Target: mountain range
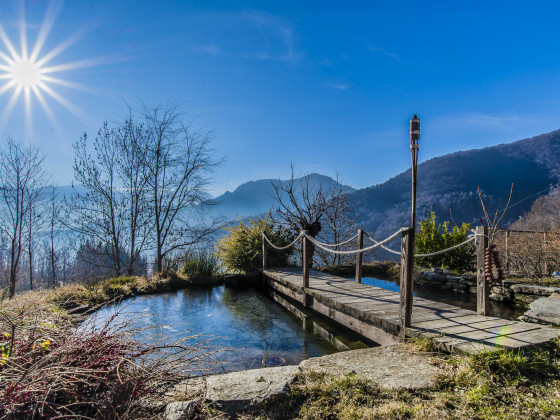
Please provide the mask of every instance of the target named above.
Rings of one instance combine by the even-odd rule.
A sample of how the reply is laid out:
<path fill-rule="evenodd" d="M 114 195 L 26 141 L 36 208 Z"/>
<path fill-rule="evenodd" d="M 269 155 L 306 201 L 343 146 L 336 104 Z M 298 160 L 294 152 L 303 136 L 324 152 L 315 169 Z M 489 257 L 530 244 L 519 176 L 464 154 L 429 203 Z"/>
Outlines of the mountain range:
<path fill-rule="evenodd" d="M 510 206 L 503 221 L 504 226 L 522 217 L 529 209 L 534 200 L 542 195 L 546 195 L 550 188 L 560 182 L 560 130 L 512 143 L 454 153 L 431 159 L 420 164 L 418 168 L 417 218 L 425 217 L 431 210 L 435 211 L 439 221 L 451 220 L 450 209 L 457 224 L 464 222 L 479 225 L 483 212 L 477 191 L 480 187 L 487 208 L 491 214 L 506 207 L 512 182 L 514 187 Z M 399 228 L 410 225 L 411 173 L 410 169 L 380 184 L 357 190 L 347 187 L 348 196 L 358 218 L 358 224 L 379 238 L 383 238 Z M 279 181 L 265 179 L 244 183 L 232 192 L 228 192 L 216 198 L 217 206 L 215 211 L 229 218 L 242 217 L 265 213 L 275 207 L 274 190 L 271 183 Z M 310 174 L 311 181 L 329 184 L 337 181 L 324 175 Z"/>
<path fill-rule="evenodd" d="M 250 181 L 245 183 L 236 188 L 233 192 L 226 192 L 213 200 L 216 205 L 214 209 L 215 213 L 230 219 L 235 219 L 239 217 L 247 217 L 262 214 L 266 214 L 277 206 L 276 196 L 274 186 L 280 183 L 280 185 L 286 187 L 290 181 L 286 180 L 270 179 L 260 179 L 262 180 Z M 304 175 L 308 180 L 309 185 L 312 189 L 322 185 L 327 188 L 336 185 L 337 181 L 327 176 L 315 173 Z M 297 178 L 294 187 L 296 194 L 301 190 L 302 182 L 302 178 Z M 342 188 L 346 193 L 351 194 L 357 190 L 343 184 Z"/>

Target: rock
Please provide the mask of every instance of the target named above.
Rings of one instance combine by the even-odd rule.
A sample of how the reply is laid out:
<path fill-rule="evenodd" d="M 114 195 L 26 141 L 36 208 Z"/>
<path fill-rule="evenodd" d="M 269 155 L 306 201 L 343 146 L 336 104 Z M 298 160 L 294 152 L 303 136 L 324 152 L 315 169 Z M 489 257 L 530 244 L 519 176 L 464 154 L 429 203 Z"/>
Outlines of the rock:
<path fill-rule="evenodd" d="M 516 294 L 520 293 L 527 294 L 544 296 L 548 296 L 554 293 L 560 293 L 560 288 L 556 287 L 550 287 L 537 285 L 523 284 L 514 284 L 510 287 Z"/>
<path fill-rule="evenodd" d="M 470 288 L 469 285 L 457 282 L 450 281 L 442 285 L 442 288 L 453 289 L 451 290 L 458 291 L 465 291 Z"/>
<path fill-rule="evenodd" d="M 196 400 L 201 399 L 205 396 L 206 392 L 206 377 L 193 377 L 181 382 L 173 387 L 173 389 L 166 393 L 166 396 L 173 400 L 177 401 Z"/>
<path fill-rule="evenodd" d="M 435 272 L 422 271 L 420 275 L 421 277 L 429 282 L 443 282 L 447 280 L 447 277 L 442 274 L 434 273 Z"/>
<path fill-rule="evenodd" d="M 439 274 L 443 274 L 444 271 L 441 268 L 437 267 L 435 268 L 433 268 L 433 272 Z"/>
<path fill-rule="evenodd" d="M 430 363 L 430 356 L 426 354 L 414 353 L 406 345 L 400 345 L 385 346 L 337 353 L 321 357 L 313 358 L 303 361 L 300 365 L 302 372 L 315 372 L 336 375 L 342 375 L 354 373 L 365 379 L 373 382 L 386 389 L 396 389 L 400 388 L 413 389 L 418 389 L 433 386 L 436 375 L 440 374 L 440 369 Z"/>
<path fill-rule="evenodd" d="M 551 324 L 556 326 L 560 326 L 560 302 L 558 298 L 554 297 L 549 297 L 545 298 L 540 298 L 531 303 L 528 311 L 518 319 L 524 321 Z"/>
<path fill-rule="evenodd" d="M 471 277 L 469 277 L 463 276 L 459 278 L 459 282 L 467 285 L 471 287 L 476 285 L 476 279 Z"/>
<path fill-rule="evenodd" d="M 489 299 L 494 301 L 507 302 L 511 302 L 512 300 L 512 298 L 507 295 L 499 293 L 494 293 L 496 292 L 492 291 L 489 296 Z"/>
<path fill-rule="evenodd" d="M 208 376 L 207 382 L 206 400 L 214 404 L 221 410 L 229 414 L 259 408 L 269 403 L 277 401 L 285 397 L 289 391 L 288 386 L 292 383 L 299 371 L 298 366 L 283 366 L 281 367 L 259 369 Z"/>
<path fill-rule="evenodd" d="M 494 286 L 490 289 L 492 293 L 490 297 L 492 299 L 492 294 L 497 296 L 501 298 L 494 299 L 492 300 L 506 301 L 512 300 L 514 295 L 513 291 L 507 288 L 499 286 Z"/>
<path fill-rule="evenodd" d="M 448 269 L 444 269 L 443 272 L 443 274 L 449 274 L 452 272 Z"/>
<path fill-rule="evenodd" d="M 539 299 L 539 296 L 537 295 L 519 294 L 515 294 L 514 297 L 514 301 L 517 301 L 518 303 L 529 304 Z"/>
<path fill-rule="evenodd" d="M 173 402 L 167 405 L 164 414 L 164 420 L 189 420 L 194 418 L 197 414 L 201 412 L 200 407 L 196 401 L 180 401 L 176 402 Z"/>

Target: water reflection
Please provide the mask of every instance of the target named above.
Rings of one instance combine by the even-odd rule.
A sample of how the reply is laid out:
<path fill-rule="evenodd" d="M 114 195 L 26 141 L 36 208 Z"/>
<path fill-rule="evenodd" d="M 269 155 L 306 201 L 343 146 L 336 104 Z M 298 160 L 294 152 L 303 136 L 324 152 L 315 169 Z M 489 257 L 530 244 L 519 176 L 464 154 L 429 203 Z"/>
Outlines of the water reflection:
<path fill-rule="evenodd" d="M 414 295 L 423 298 L 456 306 L 465 309 L 476 311 L 477 301 L 475 294 L 467 293 L 458 293 L 443 289 L 436 285 L 432 286 L 428 285 L 414 284 Z M 502 318 L 515 320 L 526 311 L 526 308 L 495 301 L 490 301 L 490 316 L 494 316 Z M 397 292 L 401 291 L 397 280 L 387 280 L 370 277 L 362 277 L 362 283 Z M 353 278 L 348 280 L 355 280 Z"/>
<path fill-rule="evenodd" d="M 229 288 L 223 285 L 218 287 L 185 289 L 175 292 L 156 295 L 139 296 L 115 306 L 102 309 L 97 315 L 103 319 L 109 317 L 118 309 L 126 305 L 126 313 L 146 313 L 159 315 L 137 320 L 145 325 L 161 325 L 169 332 L 186 332 L 217 337 L 213 344 L 234 349 L 219 353 L 218 358 L 223 364 L 223 370 L 228 371 L 262 367 L 262 359 L 268 356 L 280 356 L 289 364 L 297 364 L 308 358 L 330 354 L 338 350 L 332 343 L 335 337 L 338 343 L 343 342 L 363 344 L 352 334 L 320 328 L 307 317 L 305 322 L 254 289 Z"/>

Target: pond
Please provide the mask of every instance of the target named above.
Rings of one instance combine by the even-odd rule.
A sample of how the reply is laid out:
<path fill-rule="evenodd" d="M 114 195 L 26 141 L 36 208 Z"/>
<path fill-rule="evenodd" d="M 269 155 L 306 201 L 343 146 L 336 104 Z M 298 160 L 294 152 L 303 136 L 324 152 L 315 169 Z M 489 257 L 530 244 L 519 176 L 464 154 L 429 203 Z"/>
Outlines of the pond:
<path fill-rule="evenodd" d="M 465 309 L 476 311 L 477 303 L 477 298 L 475 294 L 467 293 L 457 293 L 434 286 L 414 284 L 414 295 L 422 298 L 453 305 Z M 516 305 L 507 304 L 495 301 L 490 301 L 490 316 L 493 316 L 502 318 L 515 320 L 526 311 L 526 308 Z M 362 283 L 397 292 L 401 291 L 398 280 L 387 280 L 370 277 L 362 277 Z M 354 281 L 354 278 L 349 279 Z"/>
<path fill-rule="evenodd" d="M 298 317 L 254 288 L 233 288 L 223 285 L 215 287 L 182 289 L 176 292 L 139 296 L 100 310 L 96 315 L 102 320 L 109 318 L 119 309 L 131 315 L 141 313 L 159 315 L 139 318 L 136 322 L 143 323 L 147 326 L 162 325 L 170 334 L 185 332 L 215 337 L 211 344 L 232 349 L 215 355 L 221 366 L 217 371 L 232 371 L 263 367 L 263 359 L 268 358 L 270 364 L 285 361 L 285 364 L 295 365 L 308 358 L 330 354 L 338 351 L 365 347 L 375 344 L 365 340 L 353 332 L 336 327 L 323 319 L 305 312 L 298 311 Z"/>

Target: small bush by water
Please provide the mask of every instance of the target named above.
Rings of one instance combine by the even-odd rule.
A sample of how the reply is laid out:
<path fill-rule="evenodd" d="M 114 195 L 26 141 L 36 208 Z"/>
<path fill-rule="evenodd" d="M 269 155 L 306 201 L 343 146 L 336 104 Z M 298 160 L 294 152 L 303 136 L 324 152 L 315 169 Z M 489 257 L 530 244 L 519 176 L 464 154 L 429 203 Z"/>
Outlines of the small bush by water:
<path fill-rule="evenodd" d="M 288 245 L 293 239 L 293 236 L 274 222 L 270 217 L 240 220 L 235 224 L 230 225 L 225 228 L 226 234 L 223 238 L 218 241 L 216 248 L 218 257 L 225 268 L 231 272 L 242 272 L 246 273 L 262 266 L 262 233 L 264 232 L 271 241 L 271 242 L 280 247 Z M 294 253 L 293 247 L 283 251 L 278 251 L 268 246 L 268 264 L 271 266 L 286 266 L 288 257 Z"/>
<path fill-rule="evenodd" d="M 186 255 L 183 263 L 179 271 L 181 274 L 190 275 L 196 275 L 200 274 L 209 275 L 215 275 L 219 269 L 219 263 L 216 257 L 211 253 L 199 251 L 199 252 L 190 253 Z"/>

